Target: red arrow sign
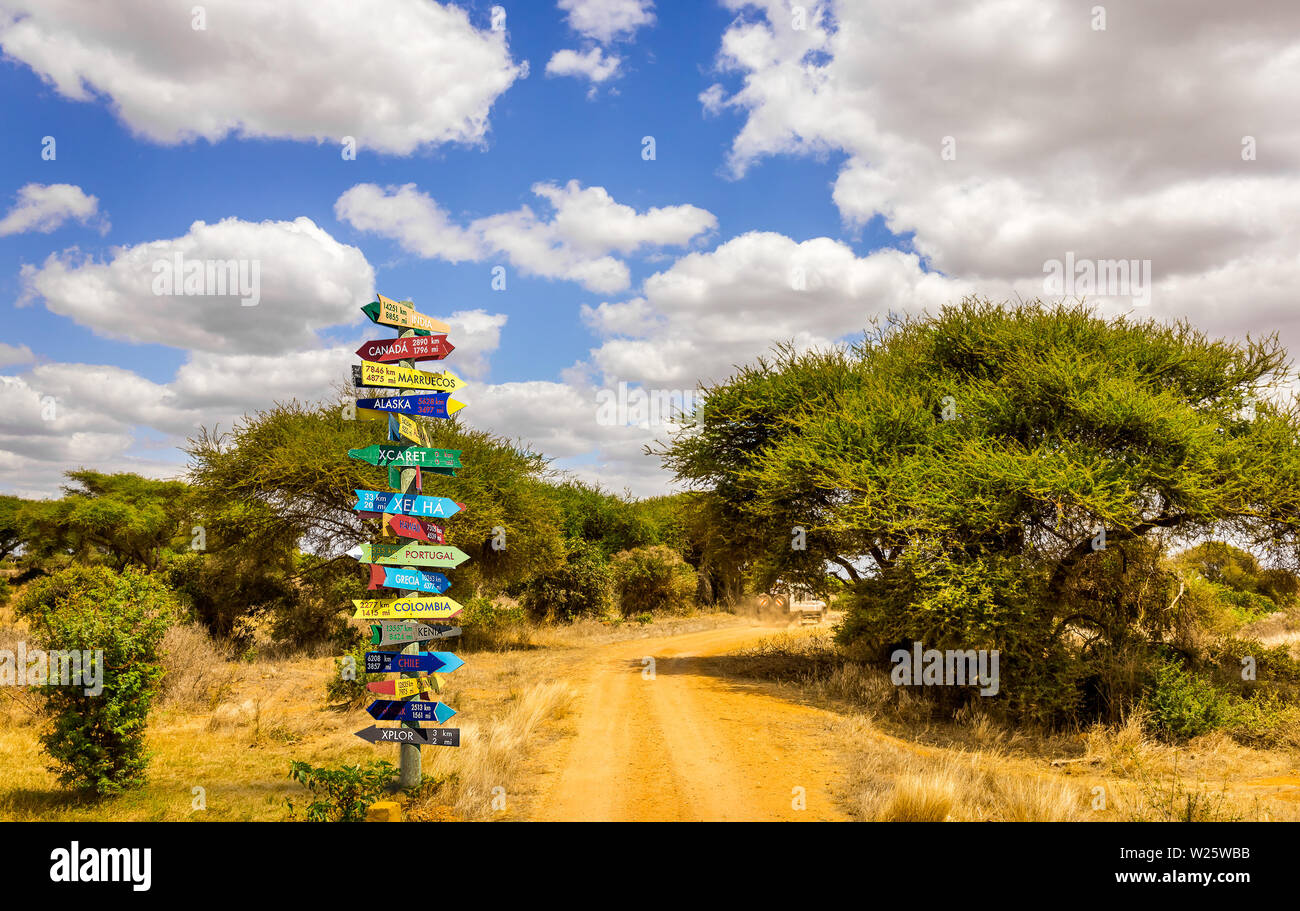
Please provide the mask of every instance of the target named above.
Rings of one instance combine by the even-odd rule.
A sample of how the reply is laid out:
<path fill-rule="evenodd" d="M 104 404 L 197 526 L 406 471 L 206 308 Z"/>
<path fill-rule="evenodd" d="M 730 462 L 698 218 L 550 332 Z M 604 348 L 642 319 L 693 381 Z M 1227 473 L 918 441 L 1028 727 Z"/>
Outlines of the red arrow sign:
<path fill-rule="evenodd" d="M 418 336 L 365 342 L 355 353 L 365 360 L 380 363 L 396 362 L 402 360 L 418 361 L 423 360 L 436 360 L 444 358 L 454 350 L 454 346 L 448 342 L 445 334 Z"/>
<path fill-rule="evenodd" d="M 435 523 L 412 516 L 398 515 L 388 515 L 387 525 L 397 535 L 418 540 L 441 544 L 445 544 L 444 529 Z"/>

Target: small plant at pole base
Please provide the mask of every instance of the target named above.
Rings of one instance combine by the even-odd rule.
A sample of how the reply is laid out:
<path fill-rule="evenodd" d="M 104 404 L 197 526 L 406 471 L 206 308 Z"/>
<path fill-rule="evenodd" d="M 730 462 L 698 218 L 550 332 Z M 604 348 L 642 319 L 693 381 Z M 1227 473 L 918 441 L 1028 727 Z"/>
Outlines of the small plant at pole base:
<path fill-rule="evenodd" d="M 352 822 L 363 821 L 371 805 L 376 802 L 393 780 L 396 768 L 392 763 L 385 761 L 372 762 L 362 766 L 355 764 L 336 768 L 316 767 L 304 761 L 292 761 L 288 776 L 310 790 L 314 798 L 303 810 L 307 822 Z M 298 807 L 290 800 L 286 800 L 292 818 L 298 818 Z"/>
<path fill-rule="evenodd" d="M 70 685 L 53 677 L 40 690 L 46 697 L 47 722 L 39 737 L 63 786 L 88 790 L 102 797 L 144 784 L 149 755 L 144 746 L 147 717 L 163 677 L 161 646 L 166 630 L 182 616 L 174 594 L 158 578 L 131 568 L 119 574 L 106 567 L 74 566 L 37 582 L 23 597 L 17 612 L 32 624 L 42 648 L 95 656 L 99 665 L 88 675 L 83 661 L 83 680 Z"/>

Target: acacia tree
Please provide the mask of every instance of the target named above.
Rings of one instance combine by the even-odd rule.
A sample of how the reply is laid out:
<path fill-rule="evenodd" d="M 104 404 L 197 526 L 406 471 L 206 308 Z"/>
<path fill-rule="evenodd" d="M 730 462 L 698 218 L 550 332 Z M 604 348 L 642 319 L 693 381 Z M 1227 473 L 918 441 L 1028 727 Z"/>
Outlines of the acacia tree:
<path fill-rule="evenodd" d="M 203 430 L 190 442 L 191 480 L 214 530 L 208 540 L 216 552 L 233 548 L 245 554 L 284 548 L 286 541 L 325 558 L 312 561 L 306 572 L 344 571 L 362 583 L 365 573 L 344 553 L 360 541 L 369 540 L 376 530 L 353 510 L 356 489 L 388 490 L 387 471 L 348 457 L 347 450 L 362 448 L 383 439 L 383 423 L 345 418 L 344 404 L 313 406 L 292 402 L 247 417 L 228 435 Z M 421 420 L 431 447 L 461 450 L 462 465 L 455 480 L 425 473 L 424 494 L 449 496 L 467 507 L 446 525 L 447 539 L 473 558 L 457 571 L 456 580 L 468 590 L 502 587 L 559 562 L 558 511 L 546 494 L 541 476 L 547 466 L 544 458 L 488 433 L 463 427 L 458 421 L 425 421 Z M 505 531 L 505 548 L 492 547 L 500 529 Z"/>
<path fill-rule="evenodd" d="M 105 474 L 88 469 L 66 472 L 69 483 L 63 487 L 65 497 L 48 501 L 24 501 L 17 508 L 16 520 L 28 555 L 40 562 L 58 554 L 99 557 L 117 569 L 132 565 L 154 570 L 167 552 L 188 546 L 192 515 L 188 484 L 175 480 L 154 480 L 130 473 Z"/>
<path fill-rule="evenodd" d="M 1293 562 L 1300 511 L 1300 414 L 1282 388 L 1291 365 L 1275 336 L 1238 343 L 1211 339 L 1188 325 L 1101 318 L 1089 307 L 1033 304 L 1013 309 L 971 298 L 931 316 L 890 321 L 847 349 L 799 353 L 787 346 L 711 389 L 697 420 L 660 452 L 679 479 L 713 491 L 757 536 L 746 544 L 753 560 L 781 573 L 816 578 L 828 561 L 840 565 L 858 593 L 844 635 L 875 637 L 923 634 L 976 648 L 972 641 L 1020 636 L 1024 664 L 1048 657 L 1069 642 L 1123 639 L 1144 623 L 1150 636 L 1170 626 L 1155 605 L 1174 606 L 1156 574 L 1145 579 L 1142 605 L 1121 599 L 1100 578 L 1122 579 L 1131 567 L 1107 565 L 1155 538 L 1233 537 Z M 789 528 L 807 528 L 807 551 L 792 550 Z"/>

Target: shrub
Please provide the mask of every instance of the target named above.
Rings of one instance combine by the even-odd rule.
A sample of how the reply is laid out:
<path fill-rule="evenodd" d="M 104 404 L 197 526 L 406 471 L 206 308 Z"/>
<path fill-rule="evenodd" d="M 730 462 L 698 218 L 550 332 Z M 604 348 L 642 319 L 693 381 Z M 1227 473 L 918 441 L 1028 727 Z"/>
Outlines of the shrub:
<path fill-rule="evenodd" d="M 1153 665 L 1146 693 L 1145 706 L 1150 714 L 1150 724 L 1155 731 L 1173 739 L 1187 739 L 1230 725 L 1234 712 L 1230 697 L 1216 688 L 1210 682 L 1187 671 L 1176 659 L 1163 659 Z"/>
<path fill-rule="evenodd" d="M 659 611 L 683 611 L 691 605 L 697 585 L 696 571 L 682 560 L 680 555 L 665 545 L 636 548 L 616 554 L 611 563 L 615 590 L 623 616 Z"/>
<path fill-rule="evenodd" d="M 395 770 L 394 766 L 386 761 L 371 762 L 364 767 L 357 765 L 345 765 L 338 768 L 314 767 L 305 761 L 291 761 L 289 777 L 301 783 L 312 792 L 314 799 L 305 809 L 306 819 L 313 822 L 333 821 L 352 822 L 363 821 L 368 810 L 392 780 Z M 296 817 L 297 809 L 291 800 L 287 802 L 292 817 Z"/>
<path fill-rule="evenodd" d="M 530 629 L 523 606 L 510 600 L 498 601 L 482 596 L 476 596 L 467 600 L 460 618 L 454 622 L 462 627 L 463 633 L 457 644 L 463 650 L 503 650 L 526 647 L 531 643 Z"/>
<path fill-rule="evenodd" d="M 613 602 L 613 582 L 610 564 L 598 547 L 581 540 L 571 540 L 566 543 L 566 558 L 559 568 L 539 575 L 530 580 L 523 589 L 521 603 L 531 616 L 570 620 L 580 617 L 600 617 L 610 612 Z"/>
<path fill-rule="evenodd" d="M 30 622 L 42 648 L 89 651 L 103 650 L 98 669 L 102 677 L 102 691 L 92 695 L 94 687 L 47 685 L 42 688 L 50 718 L 40 737 L 63 786 L 83 788 L 104 796 L 143 784 L 149 756 L 144 747 L 147 718 L 164 673 L 160 645 L 169 626 L 179 618 L 180 610 L 173 593 L 161 580 L 130 567 L 121 574 L 102 566 L 74 566 L 36 582 L 23 596 L 18 612 Z"/>

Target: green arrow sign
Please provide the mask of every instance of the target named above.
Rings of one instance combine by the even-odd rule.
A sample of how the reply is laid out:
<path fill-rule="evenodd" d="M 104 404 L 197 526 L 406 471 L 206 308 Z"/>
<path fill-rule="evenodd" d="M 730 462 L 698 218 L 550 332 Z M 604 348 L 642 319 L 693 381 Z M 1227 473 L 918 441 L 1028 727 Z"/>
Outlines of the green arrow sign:
<path fill-rule="evenodd" d="M 349 457 L 360 460 L 379 467 L 390 466 L 452 469 L 462 467 L 459 458 L 461 450 L 435 449 L 410 445 L 376 444 L 360 449 L 348 450 Z"/>
<path fill-rule="evenodd" d="M 467 554 L 453 546 L 416 541 L 391 544 L 380 542 L 362 544 L 350 551 L 349 555 L 356 557 L 360 562 L 396 566 L 429 566 L 454 568 L 470 558 Z"/>

